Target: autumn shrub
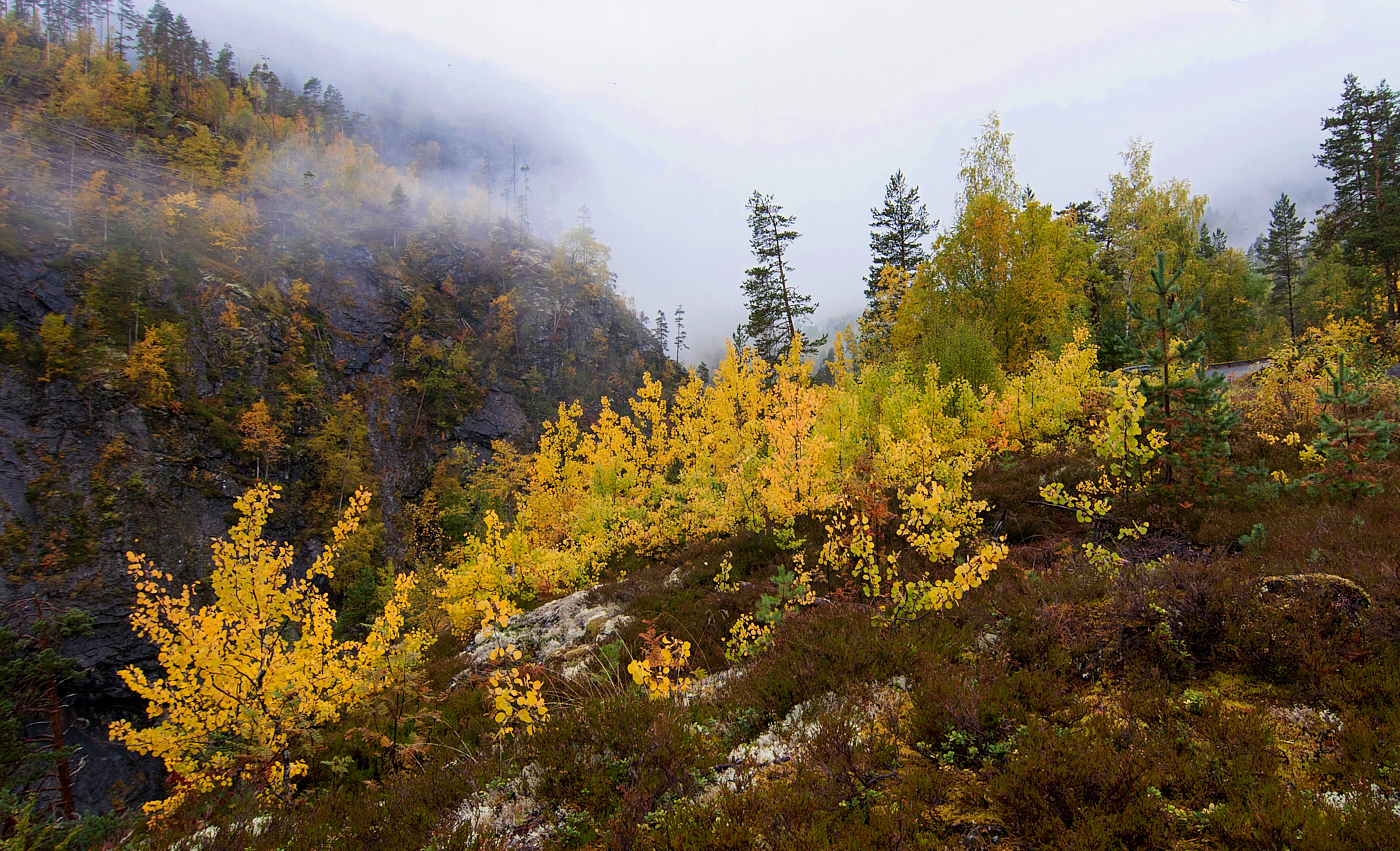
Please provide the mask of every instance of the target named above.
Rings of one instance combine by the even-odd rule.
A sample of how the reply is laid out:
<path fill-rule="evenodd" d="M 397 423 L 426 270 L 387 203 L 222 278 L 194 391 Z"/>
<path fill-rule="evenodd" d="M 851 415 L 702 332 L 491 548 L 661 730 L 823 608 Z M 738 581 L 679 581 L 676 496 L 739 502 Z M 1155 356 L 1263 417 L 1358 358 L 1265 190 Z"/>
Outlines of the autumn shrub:
<path fill-rule="evenodd" d="M 722 760 L 689 720 L 685 709 L 672 701 L 652 701 L 644 692 L 628 690 L 588 702 L 558 715 L 533 738 L 530 749 L 541 770 L 537 795 L 587 813 L 600 832 L 610 836 L 609 847 L 629 847 L 639 825 L 665 796 L 678 797 L 693 793 L 704 770 Z"/>
<path fill-rule="evenodd" d="M 651 700 L 662 700 L 682 694 L 694 685 L 694 680 L 686 674 L 690 666 L 690 643 L 656 631 L 651 625 L 639 636 L 646 652 L 636 656 L 629 664 L 627 669 L 636 685 L 645 687 Z"/>
<path fill-rule="evenodd" d="M 1043 455 L 1059 447 L 1071 447 L 1082 444 L 1102 383 L 1097 366 L 1098 350 L 1089 340 L 1089 330 L 1081 327 L 1054 359 L 1042 351 L 1033 353 L 1025 371 L 1008 379 L 1000 392 L 990 394 L 973 419 L 972 430 L 985 432 L 991 452 L 1027 450 L 1035 455 Z"/>
<path fill-rule="evenodd" d="M 1270 722 L 1255 711 L 1245 711 L 1217 697 L 1179 695 L 1169 697 L 1145 688 L 1145 708 L 1129 707 L 1136 717 L 1145 721 L 1159 739 L 1154 743 L 1160 752 L 1157 760 L 1166 773 L 1158 790 L 1171 805 L 1167 811 L 1181 822 L 1184 812 L 1209 813 L 1240 800 L 1264 784 L 1277 781 L 1284 759 Z"/>
<path fill-rule="evenodd" d="M 483 533 L 468 537 L 445 558 L 443 600 L 458 630 L 476 631 L 501 599 L 521 605 L 520 592 L 566 591 L 598 575 L 609 562 L 632 553 L 644 558 L 666 555 L 691 542 L 747 530 L 762 532 L 827 521 L 834 508 L 843 521 L 873 512 L 877 525 L 899 512 L 914 550 L 953 568 L 955 579 L 880 576 L 876 595 L 914 613 L 944 607 L 981 582 L 1005 553 L 995 541 L 975 541 L 976 514 L 986 507 L 967 497 L 966 478 L 990 452 L 1007 443 L 1003 433 L 1014 420 L 1017 444 L 1041 446 L 1076 441 L 1096 379 L 1093 348 L 1081 334 L 1055 359 L 1040 357 L 1004 396 L 981 395 L 964 381 L 941 381 L 937 368 L 924 372 L 896 362 L 864 369 L 859 375 L 840 368 L 834 386 L 815 386 L 798 347 L 772 367 L 748 349 L 729 352 L 709 384 L 694 375 L 668 398 L 661 383 L 649 376 L 622 408 L 603 398 L 598 416 L 585 427 L 581 405 L 561 406 L 530 458 L 513 467 L 522 472 L 514 519 L 508 524 L 488 512 Z M 840 547 L 850 555 L 851 531 L 845 528 Z"/>
<path fill-rule="evenodd" d="M 370 498 L 366 491 L 356 494 L 328 544 L 300 581 L 286 576 L 293 559 L 292 549 L 261 538 L 277 489 L 261 483 L 234 503 L 241 516 L 226 538 L 213 542 L 212 605 L 197 605 L 191 585 L 172 595 L 172 578 L 135 553 L 128 553 L 129 571 L 137 585 L 137 601 L 131 617 L 133 628 L 157 646 L 163 675 L 154 678 L 135 666 L 120 671 L 123 681 L 148 703 L 147 713 L 159 723 L 139 729 L 125 720 L 113 723 L 109 734 L 135 751 L 163 759 L 172 780 L 168 798 L 147 804 L 144 810 L 161 818 L 173 814 L 184 802 L 248 786 L 268 803 L 287 796 L 308 765 L 291 750 L 312 741 L 316 729 L 338 718 L 345 709 L 387 684 L 396 665 L 413 665 L 428 639 L 419 633 L 401 637 L 404 599 L 409 580 L 400 581 L 395 595 L 362 642 L 334 639 L 335 616 L 327 599 L 312 583 L 320 576 L 331 577 L 342 543 L 354 532 Z"/>
<path fill-rule="evenodd" d="M 1231 389 L 1231 401 L 1240 411 L 1248 429 L 1253 432 L 1262 431 L 1281 437 L 1294 430 L 1308 435 L 1321 409 L 1317 394 L 1331 386 L 1326 373 L 1327 366 L 1343 358 L 1361 372 L 1363 379 L 1369 383 L 1376 378 L 1376 370 L 1385 366 L 1376 359 L 1380 352 L 1375 344 L 1376 330 L 1362 319 L 1339 319 L 1330 317 L 1320 325 L 1308 329 L 1297 343 L 1285 345 L 1269 353 L 1270 364 L 1252 376 L 1249 381 Z"/>
<path fill-rule="evenodd" d="M 1041 497 L 1050 504 L 1074 511 L 1076 521 L 1093 526 L 1091 538 L 1081 546 L 1092 567 L 1107 575 L 1114 575 L 1127 563 L 1117 552 L 1119 542 L 1140 539 L 1147 531 L 1149 523 L 1122 515 L 1159 476 L 1157 466 L 1166 449 L 1166 434 L 1147 425 L 1149 405 L 1144 385 L 1138 378 L 1120 375 L 1107 390 L 1104 408 L 1089 430 L 1089 441 L 1099 459 L 1098 475 L 1078 482 L 1071 493 L 1064 482 L 1050 482 L 1041 488 Z"/>
<path fill-rule="evenodd" d="M 795 759 L 798 775 L 807 775 L 801 782 L 811 787 L 815 794 L 825 800 L 826 808 L 849 802 L 892 777 L 899 759 L 898 724 L 901 709 L 883 685 L 867 683 L 850 689 L 829 705 L 813 705 L 814 711 L 803 715 L 807 728 L 800 754 Z"/>
<path fill-rule="evenodd" d="M 978 654 L 969 662 L 958 663 L 939 657 L 921 658 L 909 685 L 907 717 L 901 735 L 915 750 L 934 762 L 959 768 L 979 768 L 986 762 L 1000 763 L 1014 748 L 1017 731 L 1033 716 L 1047 717 L 1071 710 L 1067 682 L 1039 671 L 1010 669 L 1003 657 Z M 984 638 L 984 645 L 994 643 Z"/>
<path fill-rule="evenodd" d="M 831 692 L 841 693 L 857 684 L 883 681 L 908 670 L 917 647 L 915 636 L 871 626 L 867 609 L 854 604 L 826 604 L 812 607 L 789 616 L 775 635 L 773 646 L 721 695 L 722 705 L 751 707 L 769 722 L 781 717 L 800 702 Z"/>
<path fill-rule="evenodd" d="M 1004 823 L 1022 840 L 1042 849 L 1116 848 L 1149 849 L 1170 847 L 1173 833 L 1159 802 L 1148 790 L 1163 783 L 1148 745 L 1131 725 L 1121 728 L 1104 715 L 1093 715 L 1081 727 L 1069 728 L 1035 719 L 1018 738 L 1015 751 L 989 783 L 989 795 Z"/>

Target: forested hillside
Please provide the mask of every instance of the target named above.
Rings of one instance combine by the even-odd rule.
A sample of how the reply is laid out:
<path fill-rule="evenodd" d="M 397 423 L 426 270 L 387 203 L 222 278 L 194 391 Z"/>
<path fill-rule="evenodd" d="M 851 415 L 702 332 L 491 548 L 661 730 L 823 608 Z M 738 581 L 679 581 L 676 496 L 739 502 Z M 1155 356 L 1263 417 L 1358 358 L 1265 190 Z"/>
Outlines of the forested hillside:
<path fill-rule="evenodd" d="M 486 186 L 463 185 L 435 169 L 436 142 L 427 140 L 419 161 L 398 169 L 385 164 L 375 146 L 384 135 L 366 115 L 349 114 L 334 84 L 285 85 L 261 63 L 240 77 L 229 49 L 215 53 L 161 3 L 144 16 L 79 5 L 68 11 L 22 3 L 0 22 L 3 166 L 0 170 L 0 355 L 4 600 L 24 625 L 34 596 L 62 609 L 78 605 L 93 619 L 93 630 L 71 646 L 87 676 L 73 688 L 76 712 L 92 725 L 79 758 L 104 746 L 98 727 L 133 704 L 115 669 L 153 656 L 127 621 L 133 598 L 123 555 L 135 542 L 185 580 L 208 572 L 208 539 L 222 533 L 234 498 L 256 479 L 283 484 L 278 534 L 302 543 L 324 541 L 341 509 L 360 487 L 374 491 L 375 502 L 348 552 L 355 562 L 330 583 L 344 633 L 354 634 L 381 607 L 396 570 L 412 569 L 418 524 L 438 522 L 428 485 L 467 478 L 494 440 L 530 439 L 559 401 L 628 393 L 647 370 L 675 381 L 660 345 L 614 288 L 606 246 L 595 239 L 585 213 L 551 245 L 530 234 L 522 197 L 490 200 Z M 158 787 L 158 772 L 99 768 L 78 776 L 79 804 L 107 810 L 114 780 L 139 797 Z M 478 152 L 488 168 L 500 140 L 483 137 Z M 481 513 L 473 503 L 452 505 L 465 522 Z"/>
<path fill-rule="evenodd" d="M 649 325 L 619 293 L 585 213 L 552 244 L 531 234 L 527 196 L 498 201 L 489 164 L 500 139 L 455 140 L 454 158 L 478 143 L 486 168 L 477 187 L 440 175 L 441 144 L 386 137 L 320 80 L 289 88 L 261 63 L 243 77 L 159 2 L 146 16 L 89 5 L 12 7 L 3 21 L 0 471 L 6 618 L 0 637 L 1 842 L 12 848 L 1391 848 L 1400 845 L 1400 478 L 1395 439 L 1400 411 L 1400 109 L 1393 91 L 1348 77 L 1317 158 L 1337 192 L 1310 223 L 1285 194 L 1250 250 L 1231 248 L 1186 180 L 1154 177 L 1149 143 L 1134 140 L 1099 198 L 1054 209 L 1018 180 L 1009 136 L 994 113 L 963 152 L 955 220 L 932 223 L 916 186 L 897 171 L 873 210 L 866 312 L 825 344 L 791 256 L 799 218 L 759 190 L 747 202 L 754 263 L 733 292 L 749 309 L 721 364 L 682 371 L 683 326 Z"/>

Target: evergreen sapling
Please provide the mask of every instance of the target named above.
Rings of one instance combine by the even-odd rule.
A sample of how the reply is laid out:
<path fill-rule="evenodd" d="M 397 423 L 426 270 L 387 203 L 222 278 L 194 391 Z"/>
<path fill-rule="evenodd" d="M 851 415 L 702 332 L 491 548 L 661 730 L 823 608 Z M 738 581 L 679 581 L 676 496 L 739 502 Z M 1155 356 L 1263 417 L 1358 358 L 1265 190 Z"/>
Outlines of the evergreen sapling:
<path fill-rule="evenodd" d="M 1325 410 L 1318 417 L 1320 433 L 1311 446 L 1302 452 L 1303 458 L 1321 464 L 1320 468 L 1302 481 L 1311 493 L 1325 491 L 1343 493 L 1353 500 L 1358 495 L 1377 495 L 1385 490 L 1374 474 L 1374 466 L 1389 457 L 1397 447 L 1391 440 L 1398 424 L 1381 416 L 1366 416 L 1365 411 L 1372 401 L 1372 394 L 1361 386 L 1343 355 L 1339 355 L 1337 371 L 1326 366 L 1332 385 L 1331 390 L 1318 390 L 1318 399 L 1325 406 L 1336 412 L 1337 416 Z"/>
<path fill-rule="evenodd" d="M 1181 484 L 1179 473 L 1190 475 L 1199 486 L 1213 485 L 1218 475 L 1221 459 L 1229 453 L 1228 435 L 1238 418 L 1224 398 L 1224 375 L 1208 375 L 1205 370 L 1206 339 L 1203 332 L 1188 337 L 1190 324 L 1200 315 L 1201 297 L 1188 301 L 1181 298 L 1180 269 L 1168 277 L 1164 252 L 1158 252 L 1156 268 L 1151 270 L 1155 305 L 1149 314 L 1135 302 L 1130 304 L 1131 314 L 1145 340 L 1145 352 L 1149 371 L 1143 386 L 1148 400 L 1146 428 L 1160 430 L 1165 436 L 1165 485 Z"/>

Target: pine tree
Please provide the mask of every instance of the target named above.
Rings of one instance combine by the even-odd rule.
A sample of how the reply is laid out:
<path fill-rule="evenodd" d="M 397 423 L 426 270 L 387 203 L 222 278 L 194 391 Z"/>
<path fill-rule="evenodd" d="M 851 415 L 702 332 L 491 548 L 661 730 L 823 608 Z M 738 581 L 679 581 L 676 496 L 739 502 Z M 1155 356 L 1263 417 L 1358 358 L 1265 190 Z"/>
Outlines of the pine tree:
<path fill-rule="evenodd" d="M 15 600 L 0 611 L 0 795 L 39 798 L 56 790 L 58 799 L 50 802 L 66 820 L 76 816 L 70 760 L 71 750 L 65 743 L 65 709 L 69 682 L 85 676 L 77 660 L 61 654 L 62 644 L 68 639 L 90 634 L 92 618 L 80 609 L 61 610 L 46 600 L 34 596 Z"/>
<path fill-rule="evenodd" d="M 1305 221 L 1297 216 L 1295 206 L 1285 192 L 1271 209 L 1271 220 L 1268 235 L 1260 242 L 1259 249 L 1262 270 L 1273 279 L 1272 299 L 1286 313 L 1291 337 L 1297 339 L 1295 292 L 1303 271 L 1305 244 L 1303 237 Z"/>
<path fill-rule="evenodd" d="M 1335 224 L 1335 237 L 1354 258 L 1354 262 L 1379 265 L 1384 280 L 1387 313 L 1391 322 L 1400 319 L 1400 190 L 1400 104 L 1395 93 L 1384 81 L 1369 91 L 1360 86 L 1355 75 L 1345 77 L 1342 103 L 1321 124 L 1329 134 L 1316 161 L 1332 172 L 1329 179 L 1334 185 L 1334 199 L 1328 216 Z"/>
<path fill-rule="evenodd" d="M 346 110 L 343 94 L 333 85 L 326 86 L 322 99 L 322 114 L 325 125 L 331 136 L 345 132 Z"/>
<path fill-rule="evenodd" d="M 878 300 L 881 272 L 885 266 L 892 265 L 911 273 L 929 259 L 922 241 L 938 223 L 930 224 L 926 206 L 920 201 L 918 187 L 908 187 L 900 169 L 890 179 L 886 187 L 883 208 L 872 208 L 870 247 L 872 256 L 872 266 L 866 280 L 866 299 L 873 305 Z"/>
<path fill-rule="evenodd" d="M 300 99 L 300 105 L 303 115 L 310 119 L 320 111 L 322 103 L 323 85 L 319 78 L 313 77 L 305 81 Z"/>
<path fill-rule="evenodd" d="M 1181 268 L 1168 277 L 1165 253 L 1158 251 L 1156 268 L 1149 270 L 1153 285 L 1150 292 L 1157 303 L 1149 314 L 1135 302 L 1130 303 L 1131 314 L 1144 339 L 1144 348 L 1150 373 L 1143 386 L 1149 402 L 1145 426 L 1165 434 L 1165 483 L 1175 484 L 1175 471 L 1183 468 L 1192 473 L 1197 485 L 1209 485 L 1215 480 L 1216 462 L 1228 452 L 1227 436 L 1237 417 L 1224 399 L 1224 376 L 1205 374 L 1206 336 L 1204 332 L 1189 336 L 1188 329 L 1200 315 L 1202 298 L 1183 302 L 1179 283 Z"/>
<path fill-rule="evenodd" d="M 1318 399 L 1327 409 L 1318 418 L 1319 434 L 1309 449 L 1322 468 L 1302 480 L 1310 491 L 1324 490 L 1345 493 L 1353 500 L 1357 495 L 1375 495 L 1383 492 L 1384 488 L 1374 474 L 1374 465 L 1384 461 L 1398 448 L 1391 440 L 1398 424 L 1380 415 L 1367 415 L 1366 410 L 1372 403 L 1372 393 L 1364 388 L 1346 362 L 1344 355 L 1339 355 L 1337 371 L 1325 366 L 1333 387 L 1330 391 L 1318 390 Z"/>
<path fill-rule="evenodd" d="M 656 316 L 656 321 L 654 334 L 659 343 L 663 356 L 669 347 L 669 329 L 665 312 L 658 309 Z"/>
<path fill-rule="evenodd" d="M 686 343 L 687 335 L 685 331 L 683 321 L 685 313 L 684 309 L 682 305 L 678 305 L 673 314 L 673 320 L 675 327 L 674 341 L 675 353 L 674 359 L 679 363 L 681 350 L 689 348 Z"/>
<path fill-rule="evenodd" d="M 764 360 L 774 364 L 784 356 L 817 306 L 809 296 L 799 293 L 788 280 L 791 267 L 786 255 L 791 245 L 801 234 L 791 229 L 796 217 L 783 214 L 781 205 L 774 204 L 772 196 L 755 191 L 748 201 L 751 247 L 759 264 L 748 270 L 743 286 L 749 318 L 742 330 Z M 813 354 L 827 339 L 824 334 L 820 339 L 802 339 L 802 353 Z"/>
<path fill-rule="evenodd" d="M 411 207 L 411 201 L 404 191 L 401 183 L 396 183 L 390 198 L 390 209 L 393 228 L 393 247 L 397 252 L 397 232 L 406 225 L 408 212 Z"/>
<path fill-rule="evenodd" d="M 120 56 L 126 59 L 128 51 L 135 47 L 134 40 L 140 25 L 141 16 L 136 9 L 133 0 L 118 0 L 118 36 L 115 43 Z"/>
<path fill-rule="evenodd" d="M 482 157 L 479 172 L 478 172 L 481 185 L 485 190 L 487 205 L 486 216 L 488 223 L 491 219 L 491 211 L 492 197 L 494 190 L 494 181 L 491 161 L 489 153 L 484 153 Z"/>
<path fill-rule="evenodd" d="M 516 196 L 517 204 L 517 217 L 521 231 L 525 233 L 531 233 L 529 206 L 529 175 L 530 167 L 527 161 L 520 166 L 522 186 L 520 193 Z"/>
<path fill-rule="evenodd" d="M 511 150 L 512 157 L 511 162 L 510 180 L 503 182 L 501 194 L 504 204 L 504 217 L 509 220 L 511 208 L 515 202 L 517 173 L 519 167 L 517 146 L 512 143 Z"/>
<path fill-rule="evenodd" d="M 872 266 L 866 280 L 867 306 L 860 319 L 862 350 L 871 356 L 887 348 L 893 320 L 902 292 L 891 292 L 887 289 L 892 281 L 907 284 L 918 267 L 930 259 L 921 242 L 937 224 L 930 226 L 926 206 L 920 201 L 917 187 L 909 188 L 900 169 L 888 180 L 883 208 L 872 208 L 871 239 Z M 889 266 L 899 274 L 892 279 L 884 270 Z"/>

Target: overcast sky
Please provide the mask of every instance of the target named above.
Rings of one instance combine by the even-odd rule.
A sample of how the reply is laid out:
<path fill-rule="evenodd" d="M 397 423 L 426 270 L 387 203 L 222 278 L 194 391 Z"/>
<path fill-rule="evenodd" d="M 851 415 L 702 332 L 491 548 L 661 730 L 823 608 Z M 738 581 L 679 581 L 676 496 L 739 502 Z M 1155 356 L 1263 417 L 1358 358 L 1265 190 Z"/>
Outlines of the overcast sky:
<path fill-rule="evenodd" d="M 1400 4 L 1394 0 L 1027 0 L 1023 2 L 664 2 L 429 2 L 168 0 L 213 42 L 231 41 L 246 65 L 265 54 L 273 69 L 296 80 L 315 75 L 368 104 L 391 88 L 440 108 L 491 113 L 529 133 L 568 212 L 587 202 L 599 238 L 610 245 L 620 286 L 649 314 L 686 305 L 697 359 L 744 317 L 739 285 L 750 259 L 744 201 L 755 188 L 775 196 L 803 232 L 792 253 L 797 285 L 820 301 L 819 320 L 859 312 L 868 260 L 869 219 L 891 172 L 901 167 L 939 219 L 951 221 L 959 154 L 992 109 L 1011 133 L 1020 181 L 1055 206 L 1095 197 L 1121 165 L 1120 152 L 1138 135 L 1153 143 L 1157 178 L 1183 177 L 1212 200 L 1206 218 L 1243 248 L 1264 228 L 1270 203 L 1286 191 L 1308 217 L 1331 196 L 1324 173 L 1314 165 L 1322 118 L 1336 103 L 1347 72 L 1370 86 L 1395 73 Z"/>

